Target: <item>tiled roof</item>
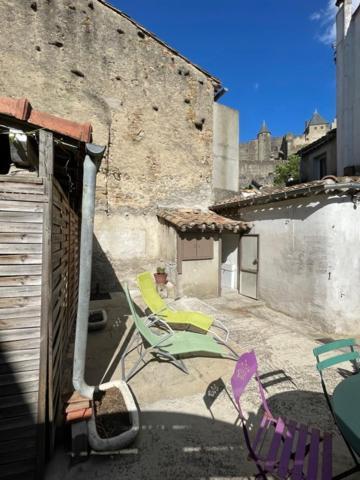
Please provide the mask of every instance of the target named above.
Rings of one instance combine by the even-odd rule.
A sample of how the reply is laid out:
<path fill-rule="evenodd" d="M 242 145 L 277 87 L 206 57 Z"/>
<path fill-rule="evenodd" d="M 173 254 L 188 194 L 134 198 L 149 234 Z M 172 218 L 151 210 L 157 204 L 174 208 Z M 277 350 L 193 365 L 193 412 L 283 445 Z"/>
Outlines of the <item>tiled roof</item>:
<path fill-rule="evenodd" d="M 327 120 L 325 120 L 316 110 L 308 123 L 308 126 L 312 126 L 328 124 Z"/>
<path fill-rule="evenodd" d="M 0 97 L 0 115 L 9 116 L 28 123 L 28 124 L 50 130 L 54 132 L 83 142 L 87 142 L 91 141 L 92 133 L 92 127 L 90 123 L 79 123 L 68 120 L 46 113 L 39 111 L 33 109 L 29 101 L 25 98 L 19 99 L 15 99 L 7 97 Z"/>
<path fill-rule="evenodd" d="M 259 190 L 251 189 L 244 189 L 237 195 L 229 198 L 216 205 L 210 206 L 211 210 L 220 211 L 236 207 L 243 207 L 260 204 L 270 203 L 298 197 L 304 197 L 329 192 L 341 192 L 346 193 L 352 191 L 360 191 L 360 177 L 340 177 L 328 176 L 321 180 L 298 184 L 286 187 L 263 187 Z"/>
<path fill-rule="evenodd" d="M 239 221 L 229 219 L 210 211 L 204 211 L 196 209 L 188 209 L 183 208 L 179 209 L 159 209 L 157 215 L 176 228 L 182 231 L 207 231 L 205 230 L 220 231 L 227 230 L 236 233 L 242 231 L 248 231 L 251 227 L 249 224 Z"/>

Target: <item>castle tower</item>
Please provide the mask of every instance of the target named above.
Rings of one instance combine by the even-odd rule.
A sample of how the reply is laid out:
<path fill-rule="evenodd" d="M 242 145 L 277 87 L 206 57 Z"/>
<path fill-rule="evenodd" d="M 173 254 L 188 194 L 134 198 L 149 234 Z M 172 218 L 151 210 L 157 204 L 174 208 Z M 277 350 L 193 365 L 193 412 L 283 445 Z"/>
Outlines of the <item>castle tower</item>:
<path fill-rule="evenodd" d="M 331 128 L 330 123 L 326 120 L 319 114 L 317 110 L 315 110 L 314 113 L 309 121 L 305 122 L 305 132 L 304 132 L 307 143 L 311 143 L 324 136 Z"/>
<path fill-rule="evenodd" d="M 262 125 L 259 132 L 257 136 L 258 140 L 258 161 L 261 162 L 266 161 L 270 161 L 271 155 L 271 134 L 267 126 L 265 121 L 263 121 Z"/>

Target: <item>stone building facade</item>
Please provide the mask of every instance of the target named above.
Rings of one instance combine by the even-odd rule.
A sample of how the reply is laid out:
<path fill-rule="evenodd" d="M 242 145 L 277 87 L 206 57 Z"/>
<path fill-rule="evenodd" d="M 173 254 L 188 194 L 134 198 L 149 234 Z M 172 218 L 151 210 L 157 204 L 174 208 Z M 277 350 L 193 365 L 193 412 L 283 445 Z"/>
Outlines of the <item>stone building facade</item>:
<path fill-rule="evenodd" d="M 117 289 L 119 276 L 125 278 L 132 272 L 155 267 L 161 259 L 166 262 L 161 242 L 162 226 L 155 215 L 158 207 L 180 207 L 205 208 L 212 203 L 213 151 L 213 121 L 214 97 L 222 91 L 220 81 L 192 63 L 127 16 L 102 0 L 22 0 L 1 0 L 0 15 L 2 19 L 0 67 L 0 96 L 27 97 L 35 108 L 80 122 L 91 122 L 94 129 L 94 142 L 108 146 L 98 177 L 95 228 L 95 281 L 103 290 Z"/>
<path fill-rule="evenodd" d="M 358 6 L 354 12 L 354 4 L 352 0 L 337 0 L 338 11 L 336 27 L 337 31 L 336 48 L 337 103 L 337 118 L 338 122 L 337 137 L 337 171 L 338 175 L 360 175 L 360 97 L 359 93 L 360 75 L 360 6 Z"/>
<path fill-rule="evenodd" d="M 326 120 L 316 111 L 315 111 L 311 119 L 305 122 L 305 129 L 303 135 L 296 135 L 288 133 L 281 137 L 273 137 L 265 122 L 262 125 L 256 139 L 239 145 L 239 187 L 246 187 L 254 180 L 263 185 L 271 185 L 273 182 L 273 176 L 276 165 L 285 160 L 305 146 L 310 144 L 327 134 L 333 126 Z"/>

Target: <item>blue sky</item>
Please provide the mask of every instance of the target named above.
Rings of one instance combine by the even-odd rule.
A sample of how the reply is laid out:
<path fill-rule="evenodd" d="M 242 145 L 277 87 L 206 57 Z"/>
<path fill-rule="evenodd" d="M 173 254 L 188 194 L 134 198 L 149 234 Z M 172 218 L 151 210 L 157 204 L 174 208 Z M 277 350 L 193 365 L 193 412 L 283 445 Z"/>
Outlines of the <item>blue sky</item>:
<path fill-rule="evenodd" d="M 266 120 L 273 135 L 282 135 L 287 132 L 302 133 L 306 119 L 310 118 L 315 108 L 329 121 L 335 117 L 335 67 L 331 45 L 334 33 L 333 24 L 335 0 L 223 0 L 219 3 L 212 0 L 109 0 L 112 4 L 132 17 L 191 60 L 218 77 L 229 90 L 220 102 L 240 110 L 240 137 L 243 142 L 255 137 L 262 121 Z"/>

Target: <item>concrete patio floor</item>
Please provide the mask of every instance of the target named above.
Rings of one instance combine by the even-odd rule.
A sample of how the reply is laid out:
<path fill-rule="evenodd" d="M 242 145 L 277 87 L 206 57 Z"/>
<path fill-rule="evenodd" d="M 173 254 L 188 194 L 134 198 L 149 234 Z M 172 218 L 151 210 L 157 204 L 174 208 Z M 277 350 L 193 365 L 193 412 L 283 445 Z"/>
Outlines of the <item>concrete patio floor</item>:
<path fill-rule="evenodd" d="M 151 361 L 129 381 L 141 411 L 141 429 L 136 442 L 118 456 L 92 456 L 85 462 L 73 465 L 63 448 L 59 447 L 47 470 L 46 480 L 79 480 L 108 479 L 137 480 L 144 479 L 197 480 L 252 479 L 257 471 L 249 461 L 241 427 L 236 423 L 237 413 L 231 400 L 229 383 L 235 361 L 216 358 L 197 357 L 184 360 L 191 374 L 187 375 L 170 364 Z M 271 408 L 275 414 L 280 414 L 334 433 L 334 470 L 337 474 L 353 465 L 328 411 L 321 388 L 319 377 L 315 369 L 312 349 L 319 344 L 317 340 L 329 337 L 328 332 L 318 332 L 315 327 L 269 309 L 263 304 L 235 294 L 228 294 L 222 297 L 204 301 L 194 298 L 184 298 L 177 302 L 177 307 L 201 311 L 213 315 L 227 325 L 231 332 L 232 346 L 239 354 L 251 349 L 256 349 L 261 374 L 267 374 L 264 383 Z M 97 385 L 101 380 L 120 379 L 119 359 L 125 344 L 134 332 L 124 293 L 113 293 L 111 300 L 92 302 L 92 308 L 105 308 L 108 315 L 106 330 L 88 334 L 87 382 Z M 249 414 L 249 422 L 255 426 L 260 417 L 257 389 L 254 381 L 243 403 Z M 209 383 L 221 378 L 226 386 L 209 410 L 203 400 Z M 334 386 L 342 379 L 334 369 L 328 376 L 329 385 Z M 127 370 L 134 364 L 136 353 L 128 356 Z M 355 480 L 360 478 L 358 474 L 347 478 Z M 136 296 L 139 307 L 144 307 Z"/>

